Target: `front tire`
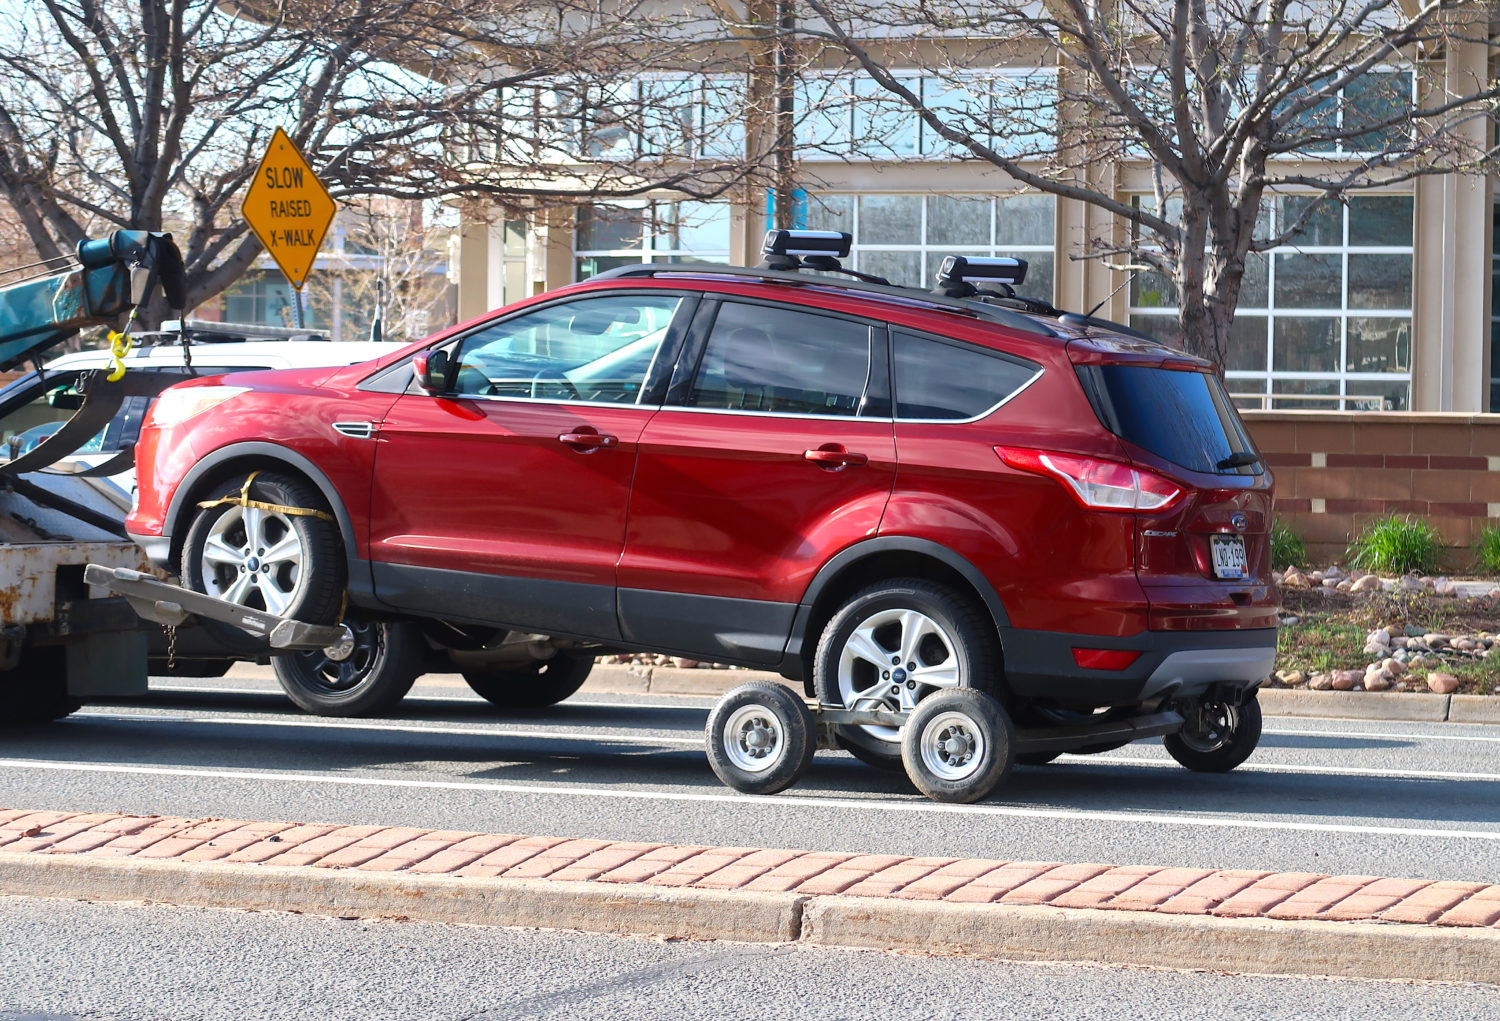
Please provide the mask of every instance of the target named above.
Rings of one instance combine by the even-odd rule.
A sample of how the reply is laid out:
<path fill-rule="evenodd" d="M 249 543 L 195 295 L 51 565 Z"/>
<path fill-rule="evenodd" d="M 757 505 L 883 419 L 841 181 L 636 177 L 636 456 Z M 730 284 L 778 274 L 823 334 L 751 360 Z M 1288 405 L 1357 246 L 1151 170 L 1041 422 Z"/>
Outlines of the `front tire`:
<path fill-rule="evenodd" d="M 1248 701 L 1238 704 L 1218 699 L 1205 699 L 1181 704 L 1177 707 L 1186 720 L 1183 730 L 1163 737 L 1163 742 L 1169 754 L 1180 764 L 1193 771 L 1219 773 L 1227 772 L 1244 762 L 1257 746 L 1262 732 L 1262 711 L 1253 694 Z"/>
<path fill-rule="evenodd" d="M 998 656 L 993 624 L 985 610 L 947 586 L 920 579 L 898 579 L 869 586 L 854 594 L 824 627 L 814 660 L 814 686 L 821 703 L 848 708 L 911 712 L 924 698 L 938 691 L 960 688 L 989 689 L 997 673 Z M 834 733 L 840 745 L 866 763 L 890 770 L 902 769 L 901 741 L 897 728 L 874 726 L 839 726 Z"/>
<path fill-rule="evenodd" d="M 339 618 L 346 581 L 346 566 L 338 530 L 334 522 L 308 514 L 292 514 L 228 502 L 200 509 L 185 536 L 179 573 L 187 587 L 212 596 L 311 624 L 332 624 Z M 323 507 L 319 492 L 303 480 L 276 472 L 259 472 L 248 485 L 249 500 L 277 507 L 316 510 Z M 213 490 L 209 500 L 237 499 L 246 485 L 242 475 Z"/>
<path fill-rule="evenodd" d="M 461 670 L 461 674 L 474 692 L 491 703 L 503 709 L 520 709 L 541 708 L 559 703 L 576 693 L 585 682 L 593 668 L 595 660 L 593 656 L 558 651 L 550 658 L 517 667 L 469 667 Z"/>
<path fill-rule="evenodd" d="M 338 659 L 327 649 L 280 654 L 272 658 L 272 668 L 284 692 L 300 709 L 317 715 L 340 717 L 372 716 L 388 711 L 402 700 L 422 671 L 425 644 L 417 627 L 407 622 L 372 621 L 350 616 L 343 621 L 352 634 L 352 649 L 337 649 Z"/>

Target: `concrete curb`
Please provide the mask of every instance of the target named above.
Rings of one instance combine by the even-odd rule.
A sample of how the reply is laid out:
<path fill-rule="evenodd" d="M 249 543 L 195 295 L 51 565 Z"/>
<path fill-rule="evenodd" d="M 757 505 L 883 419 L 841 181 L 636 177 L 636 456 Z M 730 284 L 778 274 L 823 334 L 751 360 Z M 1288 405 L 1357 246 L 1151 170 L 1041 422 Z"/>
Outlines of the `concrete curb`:
<path fill-rule="evenodd" d="M 1450 722 L 1500 724 L 1500 696 L 1446 695 L 1418 692 L 1346 692 L 1261 688 L 1258 698 L 1266 715 L 1418 722 Z M 800 690 L 800 686 L 768 671 L 700 669 L 598 663 L 582 691 L 617 693 L 716 696 L 750 680 L 767 680 L 786 684 Z"/>
<path fill-rule="evenodd" d="M 1074 961 L 1257 973 L 1500 983 L 1500 931 L 1393 924 L 1195 917 L 1120 911 L 718 890 L 674 889 L 547 880 L 435 877 L 279 866 L 107 859 L 0 852 L 0 894 L 311 913 L 338 917 L 397 918 L 428 922 L 552 928 L 602 933 L 903 950 L 1027 961 Z"/>
<path fill-rule="evenodd" d="M 428 922 L 552 928 L 618 934 L 747 941 L 791 941 L 799 939 L 803 896 L 745 891 L 717 891 L 545 880 L 464 878 L 372 873 L 302 867 L 46 856 L 0 853 L 0 894 L 107 901 L 139 901 L 189 906 L 288 911 L 342 917 L 403 918 Z"/>
<path fill-rule="evenodd" d="M 1007 960 L 1097 962 L 1263 974 L 1417 979 L 1500 983 L 1500 935 L 1488 930 L 1459 930 L 1349 922 L 1317 922 L 1208 918 L 1138 912 L 912 902 L 892 910 L 890 903 L 867 898 L 814 898 L 804 911 L 802 942 L 830 946 L 879 948 L 994 957 Z"/>

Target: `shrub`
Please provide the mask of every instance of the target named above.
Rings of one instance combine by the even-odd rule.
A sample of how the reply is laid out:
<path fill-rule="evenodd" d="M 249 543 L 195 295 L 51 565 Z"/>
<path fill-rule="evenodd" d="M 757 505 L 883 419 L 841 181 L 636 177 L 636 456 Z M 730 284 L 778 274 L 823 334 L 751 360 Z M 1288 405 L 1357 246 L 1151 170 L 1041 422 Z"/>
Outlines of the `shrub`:
<path fill-rule="evenodd" d="M 1474 543 L 1475 568 L 1490 574 L 1500 574 L 1500 524 L 1495 524 L 1487 527 L 1481 531 Z"/>
<path fill-rule="evenodd" d="M 1349 545 L 1346 556 L 1350 566 L 1364 570 L 1397 574 L 1413 571 L 1430 572 L 1437 566 L 1442 539 L 1437 531 L 1425 520 L 1392 516 L 1369 523 Z"/>
<path fill-rule="evenodd" d="M 1304 543 L 1286 523 L 1278 518 L 1273 523 L 1271 531 L 1271 545 L 1272 567 L 1279 569 L 1294 566 L 1302 566 L 1306 561 L 1306 553 Z"/>

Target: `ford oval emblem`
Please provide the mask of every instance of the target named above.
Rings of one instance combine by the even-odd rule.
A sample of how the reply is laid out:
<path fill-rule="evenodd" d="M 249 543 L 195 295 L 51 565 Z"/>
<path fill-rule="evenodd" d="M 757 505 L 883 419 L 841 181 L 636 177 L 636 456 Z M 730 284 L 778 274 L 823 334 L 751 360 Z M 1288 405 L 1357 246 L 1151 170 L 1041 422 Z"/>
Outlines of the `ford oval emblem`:
<path fill-rule="evenodd" d="M 1245 532 L 1248 527 L 1248 518 L 1246 514 L 1242 512 L 1235 512 L 1230 519 L 1232 525 L 1237 532 Z"/>

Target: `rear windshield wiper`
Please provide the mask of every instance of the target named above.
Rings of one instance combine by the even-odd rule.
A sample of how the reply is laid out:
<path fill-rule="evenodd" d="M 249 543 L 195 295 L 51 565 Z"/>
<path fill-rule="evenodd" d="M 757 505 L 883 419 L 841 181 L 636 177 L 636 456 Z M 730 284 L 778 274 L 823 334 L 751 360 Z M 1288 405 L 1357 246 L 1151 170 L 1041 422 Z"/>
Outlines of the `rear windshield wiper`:
<path fill-rule="evenodd" d="M 1216 468 L 1221 470 L 1251 465 L 1260 463 L 1260 457 L 1255 453 L 1248 451 L 1242 451 L 1230 455 L 1216 462 Z"/>

